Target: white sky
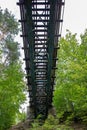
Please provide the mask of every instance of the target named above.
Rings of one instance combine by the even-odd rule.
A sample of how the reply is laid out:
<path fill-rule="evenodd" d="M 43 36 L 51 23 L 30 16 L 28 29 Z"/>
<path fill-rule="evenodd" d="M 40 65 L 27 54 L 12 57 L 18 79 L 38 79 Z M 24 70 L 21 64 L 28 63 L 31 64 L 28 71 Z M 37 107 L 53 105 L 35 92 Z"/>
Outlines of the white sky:
<path fill-rule="evenodd" d="M 66 32 L 66 29 L 68 29 L 73 33 L 77 33 L 78 35 L 84 32 L 84 31 L 87 27 L 87 0 L 65 0 L 65 4 L 64 19 L 62 31 L 62 36 L 64 36 Z M 17 1 L 18 3 L 18 0 L 0 0 L 0 6 L 5 9 L 5 8 L 9 8 L 9 10 L 13 12 L 16 16 L 19 20 L 20 18 L 20 13 L 19 8 L 16 4 Z"/>
<path fill-rule="evenodd" d="M 87 0 L 64 0 L 66 1 L 65 8 L 64 20 L 62 34 L 64 35 L 65 34 L 65 30 L 68 29 L 73 33 L 77 33 L 78 35 L 84 32 L 84 31 L 87 27 Z"/>

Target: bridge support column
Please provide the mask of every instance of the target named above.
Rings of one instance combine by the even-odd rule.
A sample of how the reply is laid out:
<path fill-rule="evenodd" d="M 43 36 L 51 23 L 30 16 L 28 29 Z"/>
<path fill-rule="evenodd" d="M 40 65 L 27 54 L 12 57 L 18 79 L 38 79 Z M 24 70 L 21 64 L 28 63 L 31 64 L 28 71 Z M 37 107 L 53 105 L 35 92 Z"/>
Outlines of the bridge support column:
<path fill-rule="evenodd" d="M 27 109 L 27 119 L 32 120 L 35 118 L 34 115 L 34 111 L 32 107 L 28 106 Z"/>
<path fill-rule="evenodd" d="M 48 114 L 49 115 L 51 115 L 55 117 L 56 115 L 56 110 L 53 105 L 50 109 L 49 107 Z"/>

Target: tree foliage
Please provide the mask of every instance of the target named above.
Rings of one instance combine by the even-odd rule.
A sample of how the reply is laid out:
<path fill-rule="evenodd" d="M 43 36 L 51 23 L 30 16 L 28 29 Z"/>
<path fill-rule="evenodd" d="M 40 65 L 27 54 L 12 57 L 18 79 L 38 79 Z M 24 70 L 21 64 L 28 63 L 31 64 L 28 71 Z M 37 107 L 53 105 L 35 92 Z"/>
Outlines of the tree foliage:
<path fill-rule="evenodd" d="M 18 43 L 14 41 L 15 36 L 17 35 L 19 30 L 18 25 L 18 23 L 15 18 L 14 15 L 10 14 L 12 13 L 7 10 L 7 8 L 4 12 L 1 8 L 0 10 L 0 52 L 2 52 L 2 58 L 4 62 L 4 65 L 6 65 L 13 62 L 17 61 L 19 56 L 19 47 Z"/>
<path fill-rule="evenodd" d="M 23 93 L 24 89 L 24 83 L 22 79 L 23 78 L 23 74 L 20 69 L 20 65 L 14 65 L 16 64 L 12 65 L 11 65 L 5 69 L 4 70 L 2 76 L 1 74 L 0 83 L 0 128 L 1 130 L 5 129 L 11 125 L 15 122 L 16 115 L 19 114 L 20 103 L 21 105 L 24 101 L 25 97 Z"/>
<path fill-rule="evenodd" d="M 54 104 L 58 113 L 59 118 L 63 118 L 63 120 L 69 119 L 70 120 L 87 122 L 87 30 L 85 30 L 84 34 L 81 34 L 80 37 L 81 38 L 80 42 L 78 41 L 76 37 L 78 35 L 72 33 L 68 31 L 68 32 L 65 37 L 66 38 L 61 38 L 60 43 L 61 48 L 58 53 L 59 60 L 58 65 L 58 69 L 56 73 L 57 78 L 56 79 L 56 85 L 54 95 Z"/>
<path fill-rule="evenodd" d="M 7 9 L 4 11 L 0 9 L 0 130 L 5 130 L 11 126 L 15 121 L 16 117 L 20 112 L 19 110 L 21 103 L 22 105 L 25 99 L 25 95 L 24 92 L 25 88 L 25 84 L 23 80 L 23 77 L 24 75 L 21 68 L 21 63 L 19 59 L 19 44 L 13 40 L 18 32 L 18 23 L 13 15 Z"/>

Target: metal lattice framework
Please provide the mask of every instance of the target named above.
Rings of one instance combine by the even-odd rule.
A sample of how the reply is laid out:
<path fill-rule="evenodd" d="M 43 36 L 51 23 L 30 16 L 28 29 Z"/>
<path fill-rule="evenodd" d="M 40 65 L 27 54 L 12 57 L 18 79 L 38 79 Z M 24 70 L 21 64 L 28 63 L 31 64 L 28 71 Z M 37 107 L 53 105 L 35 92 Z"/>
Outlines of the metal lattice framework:
<path fill-rule="evenodd" d="M 62 20 L 63 15 L 64 5 L 64 0 L 19 0 L 19 3 L 16 3 L 20 6 L 21 20 L 18 20 L 21 22 L 22 26 L 22 30 L 23 34 L 21 35 L 23 38 L 24 47 L 23 47 L 25 55 L 26 69 L 28 85 L 29 94 L 30 98 L 30 106 L 32 109 L 34 113 L 34 117 L 36 118 L 40 113 L 45 118 L 47 117 L 48 111 L 52 105 L 53 89 L 55 76 L 56 62 L 59 59 L 55 58 L 57 57 L 57 49 L 59 49 L 58 42 L 59 39 L 61 35 L 61 30 L 63 19 Z"/>

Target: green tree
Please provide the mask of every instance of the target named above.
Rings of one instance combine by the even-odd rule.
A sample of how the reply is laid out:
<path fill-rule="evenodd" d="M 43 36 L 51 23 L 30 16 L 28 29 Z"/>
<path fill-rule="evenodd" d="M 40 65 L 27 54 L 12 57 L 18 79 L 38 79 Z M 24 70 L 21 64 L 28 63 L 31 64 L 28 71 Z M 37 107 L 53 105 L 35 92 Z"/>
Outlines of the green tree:
<path fill-rule="evenodd" d="M 15 124 L 16 115 L 17 117 L 19 113 L 20 115 L 20 111 L 19 110 L 21 106 L 21 104 L 23 104 L 25 100 L 25 93 L 24 95 L 25 88 L 25 84 L 23 78 L 24 75 L 22 70 L 21 67 L 22 65 L 19 59 L 20 54 L 19 51 L 19 45 L 18 43 L 14 41 L 15 36 L 17 35 L 19 30 L 18 25 L 18 23 L 13 15 L 7 9 L 4 11 L 0 9 L 0 130 L 5 130 L 9 128 L 14 122 Z"/>
<path fill-rule="evenodd" d="M 66 38 L 61 38 L 60 43 L 61 48 L 58 53 L 59 60 L 58 65 L 58 69 L 56 73 L 57 78 L 56 79 L 56 85 L 54 95 L 54 104 L 58 113 L 58 116 L 66 120 L 66 119 L 78 121 L 81 120 L 85 122 L 87 122 L 87 30 L 86 29 L 83 35 L 82 33 L 80 37 L 81 39 L 81 40 L 80 44 L 76 37 L 76 34 L 72 34 L 72 33 L 68 31 L 68 32 L 65 37 Z"/>
<path fill-rule="evenodd" d="M 6 9 L 7 10 L 3 11 L 0 9 L 0 50 L 3 52 L 2 55 L 3 58 L 2 58 L 4 62 L 4 65 L 17 61 L 19 57 L 19 49 L 18 51 L 19 47 L 18 42 L 15 42 L 14 39 L 16 35 L 17 35 L 19 30 L 18 25 L 18 23 L 14 16 L 15 15 L 10 14 L 12 13 L 10 12 Z"/>

